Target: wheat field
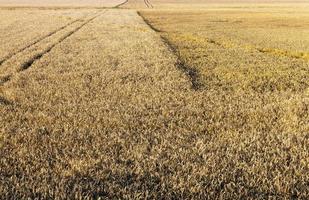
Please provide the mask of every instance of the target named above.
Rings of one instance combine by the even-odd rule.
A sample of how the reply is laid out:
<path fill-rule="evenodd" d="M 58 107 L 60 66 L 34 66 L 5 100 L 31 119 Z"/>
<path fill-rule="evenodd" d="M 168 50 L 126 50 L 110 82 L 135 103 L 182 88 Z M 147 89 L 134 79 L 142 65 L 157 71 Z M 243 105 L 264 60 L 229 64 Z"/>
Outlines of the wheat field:
<path fill-rule="evenodd" d="M 273 0 L 266 2 L 249 1 L 173 0 L 85 1 L 77 0 L 53 1 L 16 0 L 12 1 L 0 0 L 0 199 L 309 199 L 309 5 L 304 1 Z"/>

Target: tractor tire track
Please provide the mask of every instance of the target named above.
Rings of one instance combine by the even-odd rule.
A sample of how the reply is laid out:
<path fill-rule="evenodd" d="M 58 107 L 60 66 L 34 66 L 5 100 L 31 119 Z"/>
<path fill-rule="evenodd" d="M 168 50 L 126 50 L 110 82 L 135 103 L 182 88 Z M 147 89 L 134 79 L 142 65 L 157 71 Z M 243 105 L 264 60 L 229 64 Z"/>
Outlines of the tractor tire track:
<path fill-rule="evenodd" d="M 176 57 L 176 61 L 175 66 L 180 70 L 187 76 L 191 83 L 191 86 L 192 90 L 196 91 L 200 90 L 200 88 L 204 87 L 203 83 L 199 80 L 201 80 L 199 71 L 195 68 L 188 65 L 186 63 L 182 58 L 179 51 L 177 49 L 167 38 L 160 34 L 161 31 L 152 26 L 150 22 L 139 12 L 136 13 L 142 18 L 142 19 L 145 23 L 151 29 L 157 33 L 159 33 L 162 41 L 166 46 Z"/>
<path fill-rule="evenodd" d="M 145 0 L 144 0 L 144 4 L 145 4 L 148 9 L 149 7 L 148 2 Z"/>
<path fill-rule="evenodd" d="M 6 105 L 4 106 L 12 105 L 12 102 L 1 96 L 0 97 L 0 105 Z"/>
<path fill-rule="evenodd" d="M 114 8 L 118 8 L 128 3 L 129 1 L 130 0 L 125 0 L 125 1 L 113 7 Z"/>
<path fill-rule="evenodd" d="M 149 7 L 150 9 L 150 5 L 149 5 L 147 0 L 144 0 L 144 3 L 148 9 Z"/>
<path fill-rule="evenodd" d="M 40 47 L 40 45 L 44 45 L 46 43 L 39 44 L 39 42 L 35 45 L 33 45 L 25 49 L 24 51 L 20 52 L 21 56 L 23 54 L 30 54 L 34 52 L 36 52 L 34 54 L 28 57 L 23 61 L 19 62 L 19 60 L 17 57 L 16 61 L 20 63 L 14 65 L 14 61 L 13 60 L 13 64 L 9 63 L 8 64 L 5 69 L 1 69 L 5 73 L 1 75 L 0 76 L 0 86 L 5 84 L 6 83 L 11 80 L 11 78 L 14 74 L 25 70 L 31 67 L 35 61 L 39 60 L 43 56 L 48 53 L 56 46 L 85 26 L 107 11 L 107 10 L 102 11 L 104 12 L 100 12 L 100 11 L 96 13 L 91 17 L 86 20 L 78 20 L 81 21 L 79 22 L 84 21 L 84 22 L 75 27 L 73 27 L 73 29 L 69 31 L 65 31 L 65 29 L 71 27 L 67 26 L 68 27 L 61 29 L 66 32 L 62 34 L 54 41 L 50 41 L 52 42 L 47 41 L 47 45 L 46 47 L 41 49 L 42 50 L 38 50 L 36 49 Z M 56 33 L 46 38 L 44 39 L 46 39 L 50 37 L 52 40 L 53 36 L 57 37 Z M 11 69 L 13 65 L 18 66 L 13 69 Z M 29 52 L 23 52 L 25 51 L 31 51 Z M 43 40 L 40 41 L 44 42 Z M 38 45 L 38 47 L 35 46 Z M 18 56 L 18 54 L 15 55 Z M 14 56 L 11 57 L 14 58 Z"/>
<path fill-rule="evenodd" d="M 149 0 L 145 0 L 148 4 L 149 9 L 150 8 L 154 8 L 154 7 L 150 1 Z"/>
<path fill-rule="evenodd" d="M 182 58 L 179 51 L 178 50 L 166 37 L 162 36 L 161 37 L 161 38 L 163 42 L 168 48 L 176 57 L 177 59 L 175 65 L 178 69 L 182 71 L 189 79 L 191 83 L 191 87 L 194 91 L 198 91 L 200 88 L 204 87 L 203 83 L 201 83 L 201 81 L 200 72 L 194 67 L 189 66 Z"/>
<path fill-rule="evenodd" d="M 88 20 L 84 23 L 83 23 L 75 29 L 74 30 L 69 32 L 58 40 L 57 42 L 51 45 L 51 46 L 40 53 L 36 55 L 26 62 L 22 64 L 21 68 L 20 66 L 20 71 L 26 70 L 27 69 L 32 66 L 32 65 L 35 61 L 39 59 L 43 56 L 48 53 L 56 46 L 75 33 L 83 27 L 95 19 L 99 16 L 101 15 L 99 14 L 98 14 Z"/>
<path fill-rule="evenodd" d="M 52 36 L 62 30 L 63 30 L 69 26 L 70 26 L 75 23 L 82 20 L 82 19 L 86 17 L 87 16 L 83 16 L 83 17 L 72 21 L 65 25 L 59 28 L 36 40 L 26 46 L 11 54 L 5 57 L 1 60 L 0 61 L 0 68 L 2 64 L 16 55 L 37 44 L 43 40 L 47 38 Z"/>
<path fill-rule="evenodd" d="M 0 86 L 7 82 L 11 80 L 11 75 L 5 75 L 7 76 L 0 77 Z"/>
<path fill-rule="evenodd" d="M 84 19 L 88 15 L 84 15 L 84 16 L 78 19 L 74 20 L 63 26 L 59 28 L 36 40 L 26 46 L 11 54 L 6 56 L 0 60 L 0 68 L 2 64 L 16 55 L 37 44 L 43 40 L 54 35 L 55 34 L 73 24 Z M 118 8 L 128 3 L 129 1 L 130 0 L 125 0 L 125 1 L 111 8 Z"/>

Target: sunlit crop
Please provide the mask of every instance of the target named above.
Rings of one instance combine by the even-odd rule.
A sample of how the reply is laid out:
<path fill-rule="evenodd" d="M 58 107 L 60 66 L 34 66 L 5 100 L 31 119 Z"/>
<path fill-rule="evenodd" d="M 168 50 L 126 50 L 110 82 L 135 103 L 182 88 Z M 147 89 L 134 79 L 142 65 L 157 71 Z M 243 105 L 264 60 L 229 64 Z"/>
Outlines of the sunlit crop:
<path fill-rule="evenodd" d="M 308 8 L 299 6 L 298 8 L 279 4 L 232 4 L 210 5 L 208 0 L 195 4 L 198 0 L 178 2 L 158 0 L 150 1 L 155 9 L 147 9 L 143 0 L 124 2 L 119 6 L 119 0 L 107 1 L 115 6 L 110 9 L 93 6 L 77 7 L 62 7 L 64 2 L 73 2 L 73 0 L 64 0 L 60 7 L 0 7 L 0 26 L 0 199 L 308 199 L 309 195 L 309 50 L 309 19 Z"/>

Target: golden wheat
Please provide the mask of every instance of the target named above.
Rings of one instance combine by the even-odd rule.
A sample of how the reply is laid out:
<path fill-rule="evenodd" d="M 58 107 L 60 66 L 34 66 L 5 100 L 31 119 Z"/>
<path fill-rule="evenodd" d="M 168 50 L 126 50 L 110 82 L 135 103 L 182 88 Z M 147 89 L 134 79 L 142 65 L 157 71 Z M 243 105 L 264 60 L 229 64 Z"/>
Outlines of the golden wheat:
<path fill-rule="evenodd" d="M 16 27 L 7 46 L 13 46 L 8 52 L 2 50 L 0 56 L 7 57 L 0 67 L 0 162 L 0 196 L 4 199 L 96 199 L 100 198 L 115 199 L 307 199 L 309 195 L 308 185 L 309 177 L 309 88 L 308 61 L 306 57 L 308 41 L 306 24 L 309 18 L 305 8 L 297 10 L 285 6 L 271 5 L 265 7 L 260 5 L 241 6 L 224 4 L 207 8 L 192 9 L 192 5 L 181 4 L 188 9 L 180 11 L 177 4 L 170 8 L 158 0 L 152 3 L 166 8 L 160 10 L 142 11 L 139 16 L 135 10 L 115 9 L 68 9 L 47 10 L 24 8 L 0 11 L 15 17 L 17 25 L 25 23 L 25 28 Z M 44 27 L 44 32 L 29 29 L 29 24 L 18 17 L 18 12 L 28 20 L 44 15 L 33 26 L 37 28 Z M 2 33 L 14 26 L 14 21 L 4 20 L 0 29 Z M 20 29 L 30 31 L 23 40 L 16 39 Z M 45 15 L 60 16 L 49 27 Z M 35 37 L 44 37 L 34 44 Z M 63 28 L 71 20 L 78 20 Z M 64 15 L 73 18 L 63 20 Z M 301 36 L 304 42 L 297 42 Z"/>

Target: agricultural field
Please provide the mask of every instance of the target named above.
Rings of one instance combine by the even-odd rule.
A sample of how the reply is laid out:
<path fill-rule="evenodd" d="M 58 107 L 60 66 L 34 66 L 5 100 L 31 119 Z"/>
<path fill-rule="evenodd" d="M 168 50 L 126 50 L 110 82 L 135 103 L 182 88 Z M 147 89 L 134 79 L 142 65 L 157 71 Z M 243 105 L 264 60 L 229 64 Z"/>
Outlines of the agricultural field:
<path fill-rule="evenodd" d="M 309 4 L 284 0 L 265 2 L 248 1 L 174 0 L 140 0 L 118 1 L 76 0 L 54 1 L 16 0 L 12 1 L 0 0 L 0 73 L 0 199 L 309 199 L 309 8 Z"/>
<path fill-rule="evenodd" d="M 124 0 L 0 0 L 0 6 L 3 7 L 34 7 L 49 8 L 53 7 L 57 8 L 70 7 L 113 7 L 113 6 L 121 4 L 125 2 Z"/>
<path fill-rule="evenodd" d="M 5 20 L 1 20 L 0 25 L 0 37 L 2 44 L 0 48 L 0 64 L 13 57 L 18 57 L 19 53 L 24 55 L 23 51 L 30 47 L 35 45 L 39 46 L 47 40 L 58 33 L 68 31 L 66 30 L 77 25 L 85 18 L 93 12 L 93 10 L 85 10 L 81 11 L 67 10 L 60 11 L 48 10 L 33 10 L 30 9 L 26 10 L 2 10 L 0 14 L 0 18 Z"/>
<path fill-rule="evenodd" d="M 214 179 L 210 178 L 214 172 L 203 174 L 212 182 L 223 177 L 222 189 L 230 196 L 232 191 L 236 198 L 240 198 L 245 194 L 255 198 L 262 197 L 291 198 L 291 196 L 305 198 L 308 194 L 307 186 L 309 179 L 308 174 L 309 94 L 309 37 L 309 20 L 308 9 L 301 8 L 291 8 L 286 12 L 287 8 L 256 9 L 238 8 L 212 8 L 208 10 L 165 10 L 145 11 L 140 13 L 146 21 L 162 38 L 178 56 L 180 68 L 190 77 L 193 89 L 202 96 L 194 102 L 205 102 L 208 106 L 199 106 L 205 116 L 211 116 L 212 121 L 200 123 L 213 128 L 207 133 L 213 133 L 216 137 L 216 144 L 225 149 L 216 151 L 218 158 L 222 160 L 216 163 L 215 172 L 219 176 Z M 207 194 L 215 191 L 219 184 L 208 184 L 204 189 L 212 188 Z M 226 163 L 218 167 L 217 163 Z M 205 147 L 210 145 L 207 140 Z"/>

